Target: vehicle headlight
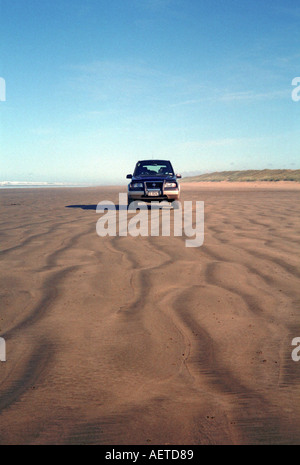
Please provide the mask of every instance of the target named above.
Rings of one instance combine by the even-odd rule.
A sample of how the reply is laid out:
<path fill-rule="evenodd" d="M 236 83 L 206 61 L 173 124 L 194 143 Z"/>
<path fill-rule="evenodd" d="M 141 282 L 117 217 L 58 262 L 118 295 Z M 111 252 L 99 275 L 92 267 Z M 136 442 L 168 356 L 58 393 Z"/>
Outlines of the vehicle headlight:
<path fill-rule="evenodd" d="M 132 186 L 134 188 L 143 188 L 143 186 L 144 188 L 143 183 L 138 183 L 140 182 L 136 183 L 133 183 Z"/>
<path fill-rule="evenodd" d="M 170 188 L 176 188 L 177 186 L 178 185 L 174 182 L 166 182 L 165 185 L 165 187 Z"/>

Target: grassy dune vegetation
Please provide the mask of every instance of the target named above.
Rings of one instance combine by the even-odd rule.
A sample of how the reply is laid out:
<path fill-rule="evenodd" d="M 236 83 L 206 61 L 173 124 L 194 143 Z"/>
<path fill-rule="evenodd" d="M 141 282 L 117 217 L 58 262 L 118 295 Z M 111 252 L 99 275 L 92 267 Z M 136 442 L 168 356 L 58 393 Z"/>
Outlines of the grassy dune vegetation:
<path fill-rule="evenodd" d="M 236 182 L 275 181 L 291 181 L 300 182 L 300 169 L 295 170 L 283 169 L 265 169 L 263 170 L 254 170 L 232 171 L 226 171 L 209 173 L 195 176 L 187 177 L 183 178 L 181 182 L 219 182 L 221 181 Z"/>

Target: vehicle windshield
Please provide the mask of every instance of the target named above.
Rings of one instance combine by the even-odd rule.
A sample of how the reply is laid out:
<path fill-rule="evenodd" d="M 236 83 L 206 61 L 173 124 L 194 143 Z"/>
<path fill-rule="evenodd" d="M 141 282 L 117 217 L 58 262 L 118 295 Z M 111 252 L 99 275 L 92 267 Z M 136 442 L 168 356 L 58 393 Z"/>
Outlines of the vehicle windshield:
<path fill-rule="evenodd" d="M 148 161 L 142 161 L 137 163 L 134 173 L 134 176 L 155 176 L 160 175 L 164 176 L 169 175 L 174 175 L 174 172 L 171 163 L 168 161 L 159 161 L 152 160 Z"/>

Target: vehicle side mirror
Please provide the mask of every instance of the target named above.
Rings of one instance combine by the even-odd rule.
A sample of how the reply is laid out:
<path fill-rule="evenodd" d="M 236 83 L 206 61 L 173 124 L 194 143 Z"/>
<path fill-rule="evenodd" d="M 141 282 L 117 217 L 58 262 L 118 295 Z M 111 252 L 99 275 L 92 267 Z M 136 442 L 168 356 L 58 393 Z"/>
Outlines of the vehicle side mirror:
<path fill-rule="evenodd" d="M 181 178 L 182 177 L 181 174 L 176 174 L 176 178 Z"/>
<path fill-rule="evenodd" d="M 128 179 L 132 179 L 132 174 L 129 174 L 125 177 Z"/>

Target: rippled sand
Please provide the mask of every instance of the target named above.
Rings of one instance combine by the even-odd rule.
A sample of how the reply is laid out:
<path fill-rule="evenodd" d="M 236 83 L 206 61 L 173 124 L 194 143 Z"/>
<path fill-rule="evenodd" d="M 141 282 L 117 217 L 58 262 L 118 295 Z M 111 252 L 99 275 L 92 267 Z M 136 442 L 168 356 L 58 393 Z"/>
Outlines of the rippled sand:
<path fill-rule="evenodd" d="M 7 362 L 0 362 L 0 444 L 181 444 L 300 444 L 300 363 L 291 360 L 292 338 L 300 336 L 299 238 L 300 234 L 300 191 L 297 183 L 230 184 L 205 183 L 201 184 L 182 184 L 182 200 L 205 201 L 205 237 L 203 247 L 185 248 L 185 237 L 99 237 L 96 233 L 96 204 L 104 199 L 118 203 L 119 187 L 68 189 L 6 189 L 0 191 L 1 282 L 0 335 L 6 340 Z"/>

